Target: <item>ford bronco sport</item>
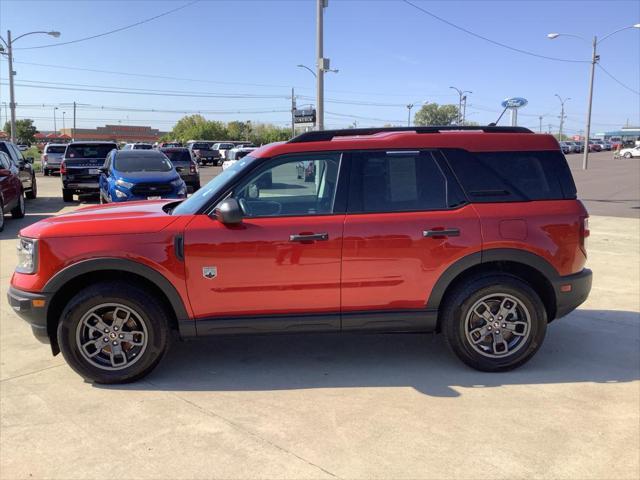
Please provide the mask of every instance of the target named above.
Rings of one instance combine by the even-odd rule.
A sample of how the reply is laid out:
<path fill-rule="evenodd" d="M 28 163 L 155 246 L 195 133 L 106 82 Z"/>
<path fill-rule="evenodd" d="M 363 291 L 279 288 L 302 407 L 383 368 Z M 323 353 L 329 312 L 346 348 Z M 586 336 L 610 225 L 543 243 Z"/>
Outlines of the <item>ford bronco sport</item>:
<path fill-rule="evenodd" d="M 504 371 L 524 364 L 540 348 L 549 322 L 570 312 L 585 300 L 591 288 L 592 271 L 585 269 L 588 212 L 576 197 L 576 186 L 555 138 L 517 127 L 414 127 L 308 132 L 287 142 L 266 145 L 225 170 L 187 200 L 130 202 L 124 205 L 93 206 L 41 221 L 22 230 L 18 247 L 19 260 L 8 295 L 11 306 L 31 324 L 34 334 L 59 352 L 78 373 L 90 381 L 109 383 L 133 381 L 150 372 L 162 358 L 173 329 L 182 337 L 248 333 L 337 332 L 442 332 L 453 352 L 466 364 L 483 371 Z M 299 177 L 298 164 L 313 164 L 315 173 L 311 182 Z"/>

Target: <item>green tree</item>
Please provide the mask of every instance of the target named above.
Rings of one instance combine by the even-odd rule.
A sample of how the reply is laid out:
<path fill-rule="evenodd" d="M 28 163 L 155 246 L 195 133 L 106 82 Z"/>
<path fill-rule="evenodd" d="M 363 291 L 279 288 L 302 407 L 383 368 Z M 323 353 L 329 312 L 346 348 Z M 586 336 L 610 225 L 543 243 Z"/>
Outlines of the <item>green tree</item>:
<path fill-rule="evenodd" d="M 208 121 L 201 115 L 186 116 L 179 120 L 172 130 L 168 135 L 169 138 L 176 139 L 185 142 L 189 140 L 220 140 L 228 138 L 227 132 L 223 123 L 215 121 Z"/>
<path fill-rule="evenodd" d="M 274 142 L 288 140 L 291 136 L 291 132 L 290 128 L 284 128 L 269 124 L 251 124 L 251 131 L 249 137 L 255 145 L 261 145 Z"/>
<path fill-rule="evenodd" d="M 249 123 L 238 121 L 232 121 L 227 124 L 226 129 L 227 131 L 228 139 L 235 140 L 242 140 L 246 139 L 250 132 L 251 128 Z"/>
<path fill-rule="evenodd" d="M 414 119 L 414 124 L 420 126 L 435 126 L 440 125 L 444 126 L 453 124 L 458 117 L 458 107 L 454 105 L 439 105 L 435 103 L 427 103 L 422 106 L 420 110 L 416 112 Z"/>
<path fill-rule="evenodd" d="M 34 124 L 33 120 L 29 119 L 16 120 L 16 138 L 19 143 L 24 144 L 29 144 L 29 145 L 35 141 L 34 135 L 39 132 L 38 131 Z M 9 136 L 11 131 L 11 127 L 9 122 L 6 122 L 4 126 L 4 130 Z"/>

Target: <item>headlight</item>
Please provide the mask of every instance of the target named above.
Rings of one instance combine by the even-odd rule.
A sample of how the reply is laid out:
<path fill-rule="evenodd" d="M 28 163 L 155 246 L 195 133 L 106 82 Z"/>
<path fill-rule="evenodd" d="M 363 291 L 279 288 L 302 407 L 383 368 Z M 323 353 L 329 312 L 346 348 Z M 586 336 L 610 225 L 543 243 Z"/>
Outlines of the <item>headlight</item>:
<path fill-rule="evenodd" d="M 126 193 L 119 190 L 115 190 L 116 196 L 116 197 L 121 198 L 126 198 L 127 196 L 127 194 Z"/>
<path fill-rule="evenodd" d="M 27 274 L 32 274 L 36 272 L 38 266 L 37 263 L 37 240 L 33 239 L 19 237 L 18 241 L 17 250 L 18 263 L 16 267 L 16 272 Z"/>
<path fill-rule="evenodd" d="M 124 181 L 125 180 L 119 179 L 116 182 L 117 185 L 128 189 L 132 188 L 134 185 L 133 183 Z"/>

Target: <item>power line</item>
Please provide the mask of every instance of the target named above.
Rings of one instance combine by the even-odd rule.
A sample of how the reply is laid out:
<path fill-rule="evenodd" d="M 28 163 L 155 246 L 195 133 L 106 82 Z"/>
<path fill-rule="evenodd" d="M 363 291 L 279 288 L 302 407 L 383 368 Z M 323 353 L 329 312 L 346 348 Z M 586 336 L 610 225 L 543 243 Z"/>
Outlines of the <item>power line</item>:
<path fill-rule="evenodd" d="M 132 28 L 149 22 L 186 8 L 200 1 L 201 0 L 193 0 L 191 2 L 154 16 L 110 31 L 70 41 L 29 47 L 15 48 L 15 50 L 21 50 L 40 49 L 44 48 L 55 47 L 77 43 L 105 36 Z"/>
<path fill-rule="evenodd" d="M 603 67 L 598 63 L 597 62 L 598 67 L 608 76 L 617 83 L 621 86 L 635 94 L 640 96 L 640 91 L 634 89 L 628 86 L 619 80 L 610 73 Z"/>
<path fill-rule="evenodd" d="M 456 29 L 495 45 L 523 54 L 549 60 L 573 63 L 588 63 L 588 60 L 567 59 L 547 56 L 538 54 L 514 47 L 483 36 L 458 25 L 451 22 L 415 4 L 408 0 L 401 0 L 406 4 L 441 22 L 446 24 Z"/>

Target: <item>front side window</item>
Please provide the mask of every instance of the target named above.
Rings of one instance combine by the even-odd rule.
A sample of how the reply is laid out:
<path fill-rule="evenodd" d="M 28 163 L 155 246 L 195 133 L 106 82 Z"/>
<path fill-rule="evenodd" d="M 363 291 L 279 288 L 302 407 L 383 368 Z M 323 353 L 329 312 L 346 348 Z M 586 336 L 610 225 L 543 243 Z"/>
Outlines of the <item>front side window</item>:
<path fill-rule="evenodd" d="M 389 152 L 365 152 L 354 154 L 352 165 L 348 209 L 352 213 L 375 213 L 413 211 L 438 210 L 450 207 L 453 201 L 451 197 L 447 178 L 430 152 L 408 151 L 391 151 Z"/>
<path fill-rule="evenodd" d="M 263 168 L 254 173 L 235 190 L 234 197 L 239 201 L 245 217 L 303 216 L 328 214 L 332 213 L 337 184 L 341 155 L 336 153 L 318 154 L 289 156 L 272 160 Z"/>

